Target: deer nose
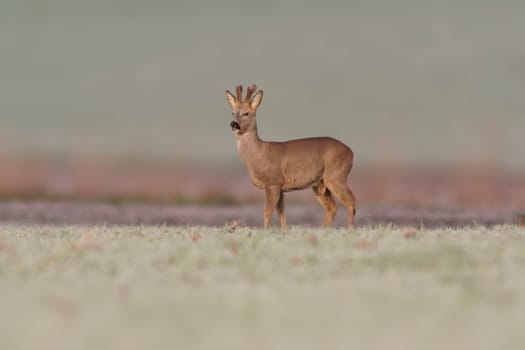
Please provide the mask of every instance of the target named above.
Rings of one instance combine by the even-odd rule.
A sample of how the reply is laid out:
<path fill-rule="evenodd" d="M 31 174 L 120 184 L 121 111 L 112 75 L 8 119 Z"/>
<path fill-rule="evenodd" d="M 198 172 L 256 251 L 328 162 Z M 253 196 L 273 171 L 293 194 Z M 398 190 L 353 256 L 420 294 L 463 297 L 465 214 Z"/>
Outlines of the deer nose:
<path fill-rule="evenodd" d="M 238 122 L 236 121 L 232 121 L 230 124 L 230 125 L 232 129 L 236 129 L 239 130 L 240 128 L 240 126 Z"/>

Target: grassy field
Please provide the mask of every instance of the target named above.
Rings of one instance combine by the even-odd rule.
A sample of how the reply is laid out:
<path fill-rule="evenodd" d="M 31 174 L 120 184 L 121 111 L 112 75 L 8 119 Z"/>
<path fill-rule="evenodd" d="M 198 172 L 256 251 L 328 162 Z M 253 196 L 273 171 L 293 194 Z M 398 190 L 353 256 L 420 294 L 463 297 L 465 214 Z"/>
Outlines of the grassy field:
<path fill-rule="evenodd" d="M 384 227 L 323 230 L 292 227 L 285 236 L 279 232 L 240 227 L 125 227 L 79 226 L 74 227 L 1 225 L 0 233 L 0 349 L 36 348 L 45 349 L 163 349 L 167 348 L 262 349 L 376 348 L 401 349 L 516 349 L 525 347 L 525 336 L 522 330 L 525 318 L 525 229 L 517 226 L 477 227 L 462 230 L 444 229 L 430 230 Z"/>

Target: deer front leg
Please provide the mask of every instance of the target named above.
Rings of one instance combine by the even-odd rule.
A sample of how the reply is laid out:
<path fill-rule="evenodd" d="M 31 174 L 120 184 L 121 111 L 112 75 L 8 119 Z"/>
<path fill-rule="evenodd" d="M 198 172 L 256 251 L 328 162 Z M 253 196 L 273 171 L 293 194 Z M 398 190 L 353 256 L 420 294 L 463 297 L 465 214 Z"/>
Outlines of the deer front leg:
<path fill-rule="evenodd" d="M 280 194 L 279 199 L 277 205 L 277 214 L 278 212 L 281 228 L 283 231 L 287 229 L 286 217 L 285 216 L 284 196 L 284 192 L 280 191 Z"/>
<path fill-rule="evenodd" d="M 270 224 L 272 214 L 278 203 L 281 193 L 279 186 L 270 186 L 265 188 L 265 197 L 264 220 L 264 228 L 268 228 Z"/>

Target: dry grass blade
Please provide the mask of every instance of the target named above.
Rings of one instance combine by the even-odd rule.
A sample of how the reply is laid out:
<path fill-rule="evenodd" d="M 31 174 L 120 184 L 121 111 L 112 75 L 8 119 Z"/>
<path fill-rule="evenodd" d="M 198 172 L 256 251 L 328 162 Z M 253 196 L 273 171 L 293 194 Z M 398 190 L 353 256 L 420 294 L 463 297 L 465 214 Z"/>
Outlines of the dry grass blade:
<path fill-rule="evenodd" d="M 406 239 L 415 239 L 417 236 L 417 230 L 413 228 L 407 228 L 403 233 L 403 237 Z"/>
<path fill-rule="evenodd" d="M 228 233 L 232 233 L 240 226 L 240 222 L 237 220 L 233 220 L 233 221 L 227 224 L 226 229 Z"/>
<path fill-rule="evenodd" d="M 518 225 L 524 227 L 525 227 L 525 214 L 519 214 L 518 217 Z"/>
<path fill-rule="evenodd" d="M 73 249 L 78 251 L 89 250 L 98 250 L 102 249 L 102 246 L 98 241 L 94 232 L 90 231 L 84 231 L 79 237 L 72 245 Z"/>

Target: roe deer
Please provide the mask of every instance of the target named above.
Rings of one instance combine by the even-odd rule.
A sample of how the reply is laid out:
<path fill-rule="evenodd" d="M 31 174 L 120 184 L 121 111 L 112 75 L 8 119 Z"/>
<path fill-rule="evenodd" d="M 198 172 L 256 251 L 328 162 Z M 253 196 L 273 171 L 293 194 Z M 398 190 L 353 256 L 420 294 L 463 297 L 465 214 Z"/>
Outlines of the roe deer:
<path fill-rule="evenodd" d="M 237 85 L 236 90 L 236 97 L 227 89 L 226 94 L 227 101 L 232 110 L 233 120 L 230 124 L 232 131 L 235 135 L 237 148 L 241 159 L 248 169 L 252 182 L 265 192 L 264 227 L 268 229 L 273 211 L 277 209 L 282 230 L 286 228 L 286 220 L 284 212 L 284 192 L 312 187 L 319 203 L 325 208 L 324 227 L 330 226 L 336 213 L 337 207 L 333 195 L 337 197 L 346 207 L 348 211 L 348 227 L 353 226 L 355 213 L 355 198 L 347 185 L 347 178 L 353 163 L 353 153 L 349 147 L 337 140 L 327 137 L 306 138 L 282 142 L 267 142 L 260 139 L 257 132 L 256 111 L 261 103 L 263 96 L 263 90 L 256 92 L 256 85 L 248 87 L 246 97 L 242 96 L 242 85 Z"/>

